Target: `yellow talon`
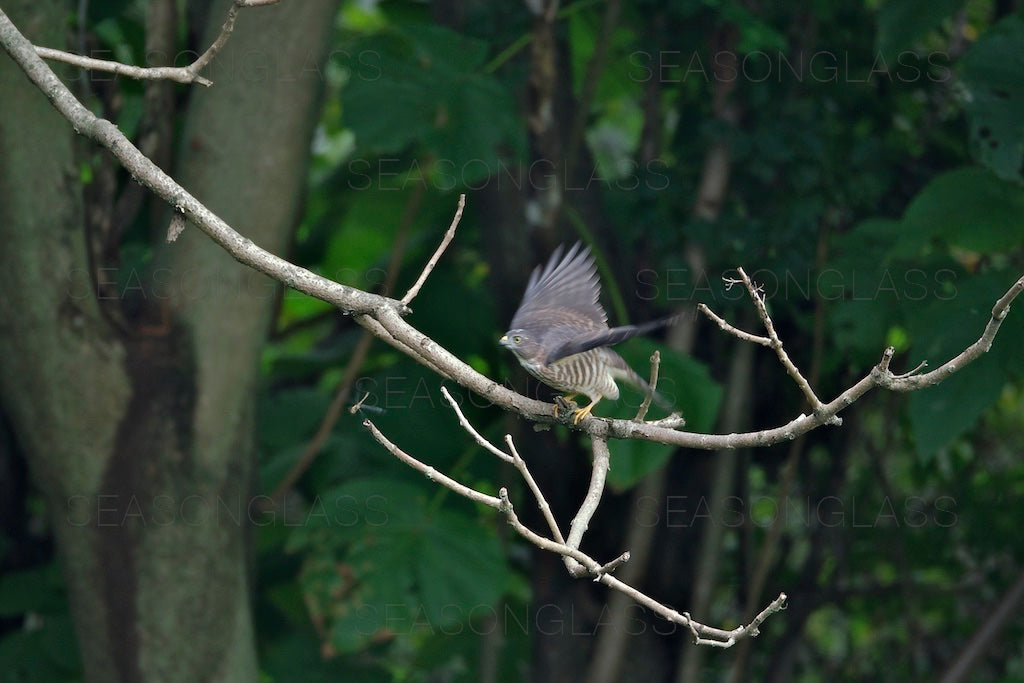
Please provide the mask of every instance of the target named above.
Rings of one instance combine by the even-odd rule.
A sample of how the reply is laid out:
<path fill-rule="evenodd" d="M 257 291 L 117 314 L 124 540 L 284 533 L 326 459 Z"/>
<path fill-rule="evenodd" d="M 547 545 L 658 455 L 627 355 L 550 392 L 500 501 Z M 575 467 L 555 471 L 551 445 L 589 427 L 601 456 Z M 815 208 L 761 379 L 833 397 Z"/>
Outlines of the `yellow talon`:
<path fill-rule="evenodd" d="M 555 418 L 559 418 L 559 407 L 560 403 L 571 403 L 575 404 L 573 400 L 577 394 L 571 394 L 564 396 L 556 396 L 554 404 L 553 413 Z"/>
<path fill-rule="evenodd" d="M 590 404 L 583 408 L 576 411 L 573 420 L 573 425 L 578 425 L 581 420 L 590 415 L 593 408 L 600 399 L 600 398 L 593 400 Z"/>

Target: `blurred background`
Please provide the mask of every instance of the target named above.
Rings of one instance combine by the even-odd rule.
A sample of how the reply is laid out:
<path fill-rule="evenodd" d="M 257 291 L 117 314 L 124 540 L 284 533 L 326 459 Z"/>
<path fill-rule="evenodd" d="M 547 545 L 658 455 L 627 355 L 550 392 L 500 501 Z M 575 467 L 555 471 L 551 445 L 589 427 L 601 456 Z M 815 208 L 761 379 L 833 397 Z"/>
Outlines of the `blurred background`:
<path fill-rule="evenodd" d="M 829 681 L 1024 681 L 1022 557 L 1024 312 L 1012 309 L 989 353 L 939 386 L 907 395 L 874 391 L 842 413 L 843 422 L 769 448 L 705 453 L 645 442 L 613 442 L 609 487 L 582 547 L 602 563 L 631 550 L 619 577 L 708 626 L 738 627 L 785 590 L 789 607 L 764 622 L 760 635 L 725 650 L 693 647 L 691 634 L 591 581 L 569 579 L 560 560 L 518 539 L 496 512 L 457 497 L 392 458 L 360 425 L 366 417 L 413 456 L 490 495 L 506 485 L 526 524 L 546 528 L 518 474 L 472 442 L 439 392 L 445 383 L 475 426 L 496 444 L 511 433 L 565 530 L 580 504 L 590 475 L 588 439 L 561 426 L 541 432 L 375 340 L 334 308 L 242 268 L 193 226 L 168 245 L 169 210 L 96 145 L 76 135 L 6 55 L 0 58 L 0 287 L 0 681 Z M 552 398 L 498 346 L 532 269 L 559 244 L 584 241 L 594 252 L 612 325 L 682 313 L 679 325 L 618 348 L 642 376 L 654 349 L 661 350 L 661 389 L 697 432 L 734 433 L 782 425 L 810 408 L 771 350 L 729 336 L 694 311 L 701 302 L 743 330 L 764 332 L 746 293 L 726 281 L 740 265 L 763 287 L 777 332 L 818 395 L 827 402 L 868 373 L 891 344 L 895 372 L 942 364 L 980 336 L 994 303 L 1024 271 L 1024 18 L 1017 0 L 887 0 L 757 3 L 749 0 L 438 2 L 304 0 L 241 10 L 229 42 L 206 71 L 213 87 L 142 81 L 52 63 L 72 91 L 234 228 L 268 250 L 346 285 L 400 298 L 439 243 L 463 192 L 468 202 L 457 235 L 414 303 L 408 321 L 483 374 L 532 397 Z M 143 66 L 187 65 L 218 36 L 230 3 L 165 0 L 5 1 L 4 11 L 35 44 Z M 632 417 L 642 397 L 628 391 L 596 408 L 598 416 Z"/>

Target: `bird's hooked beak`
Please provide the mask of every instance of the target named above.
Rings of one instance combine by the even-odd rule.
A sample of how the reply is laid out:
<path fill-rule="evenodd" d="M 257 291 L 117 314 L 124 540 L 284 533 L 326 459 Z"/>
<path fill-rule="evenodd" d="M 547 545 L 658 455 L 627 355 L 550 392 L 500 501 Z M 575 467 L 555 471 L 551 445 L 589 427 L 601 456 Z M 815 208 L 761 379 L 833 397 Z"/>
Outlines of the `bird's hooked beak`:
<path fill-rule="evenodd" d="M 499 343 L 504 346 L 508 346 L 508 338 L 507 333 L 506 335 L 502 335 L 500 339 L 499 338 Z"/>

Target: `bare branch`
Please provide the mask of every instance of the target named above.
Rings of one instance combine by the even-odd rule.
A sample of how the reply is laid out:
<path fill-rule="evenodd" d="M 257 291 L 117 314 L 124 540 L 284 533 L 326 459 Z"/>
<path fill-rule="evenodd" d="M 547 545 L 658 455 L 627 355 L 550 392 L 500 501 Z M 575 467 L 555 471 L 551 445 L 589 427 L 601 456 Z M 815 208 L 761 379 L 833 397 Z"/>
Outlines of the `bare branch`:
<path fill-rule="evenodd" d="M 34 48 L 0 9 L 0 43 L 75 130 L 106 147 L 137 180 L 182 213 L 240 263 L 248 265 L 283 284 L 337 306 L 388 343 L 433 370 L 501 406 L 540 423 L 553 423 L 550 404 L 527 398 L 482 375 L 401 319 L 410 309 L 400 301 L 342 285 L 293 264 L 257 246 L 227 224 L 147 158 L 110 122 L 96 117 L 78 101 L 35 52 Z M 901 391 L 936 383 L 986 351 L 1012 301 L 1024 287 L 1020 281 L 1002 297 L 993 310 L 994 315 L 981 338 L 964 353 L 932 373 L 896 380 L 888 371 L 887 357 L 868 375 L 810 416 L 801 415 L 788 423 L 771 429 L 740 434 L 714 435 L 680 432 L 664 424 L 588 417 L 577 426 L 593 436 L 609 438 L 636 438 L 703 450 L 763 446 L 790 440 L 824 424 L 838 424 L 836 415 L 877 385 Z"/>
<path fill-rule="evenodd" d="M 980 338 L 955 357 L 932 371 L 918 375 L 913 372 L 896 376 L 886 371 L 878 384 L 893 391 L 906 392 L 937 384 L 979 357 L 988 351 L 1015 298 L 1024 290 L 1024 277 L 1020 277 L 996 303 L 991 312 L 991 316 Z"/>
<path fill-rule="evenodd" d="M 786 597 L 783 593 L 764 609 L 750 624 L 731 630 L 718 629 L 698 623 L 687 615 L 670 608 L 613 576 L 610 572 L 629 559 L 630 554 L 626 553 L 603 565 L 570 544 L 557 542 L 539 535 L 527 527 L 518 519 L 505 487 L 500 488 L 498 498 L 484 494 L 453 479 L 408 454 L 385 437 L 369 419 L 362 422 L 370 431 L 372 436 L 394 456 L 414 469 L 423 473 L 429 479 L 469 499 L 499 510 L 516 532 L 539 548 L 564 556 L 567 562 L 573 561 L 585 569 L 580 573 L 594 576 L 596 581 L 621 592 L 665 619 L 689 628 L 699 643 L 726 648 L 731 646 L 743 638 L 757 635 L 759 626 L 768 616 L 782 609 Z"/>
<path fill-rule="evenodd" d="M 185 67 L 140 67 L 111 60 L 105 60 L 88 57 L 46 47 L 35 47 L 35 52 L 41 57 L 96 71 L 108 72 L 140 80 L 166 80 L 187 84 L 194 83 L 207 87 L 213 85 L 212 81 L 198 74 L 216 55 L 226 43 L 233 29 L 238 10 L 243 7 L 253 7 L 275 4 L 279 0 L 234 0 L 230 8 L 220 34 L 211 46 L 191 64 Z"/>
<path fill-rule="evenodd" d="M 769 338 L 752 334 L 739 329 L 733 326 L 712 311 L 703 302 L 697 305 L 698 310 L 704 314 L 724 331 L 737 337 L 742 340 L 766 346 L 771 346 L 771 341 Z"/>
<path fill-rule="evenodd" d="M 566 543 L 571 548 L 577 549 L 581 546 L 583 536 L 587 530 L 590 522 L 598 507 L 603 493 L 610 461 L 610 455 L 606 439 L 595 436 L 592 440 L 593 460 L 591 478 L 586 495 L 577 513 L 570 524 L 570 528 Z M 567 558 L 566 565 L 570 575 L 577 577 L 585 573 L 584 568 Z"/>
<path fill-rule="evenodd" d="M 451 478 L 408 454 L 384 436 L 370 419 L 364 419 L 363 424 L 371 433 L 373 437 L 393 455 L 405 464 L 422 473 L 430 480 L 446 487 L 464 497 L 496 509 L 502 509 L 502 502 L 499 498 L 482 493 Z"/>
<path fill-rule="evenodd" d="M 463 213 L 466 199 L 466 194 L 460 193 L 456 211 L 451 223 L 443 238 L 441 243 L 435 251 L 416 281 L 401 300 L 402 304 L 407 306 L 415 297 L 419 292 L 425 281 L 452 240 Z"/>
<path fill-rule="evenodd" d="M 192 67 L 140 67 L 111 60 L 98 59 L 79 55 L 47 47 L 34 47 L 36 53 L 43 58 L 68 64 L 95 71 L 107 72 L 125 76 L 139 80 L 166 80 L 185 84 L 194 83 L 208 87 L 214 83 L 190 70 Z"/>
<path fill-rule="evenodd" d="M 401 318 L 451 240 L 465 204 L 463 195 L 446 237 L 414 285 L 401 301 L 340 285 L 267 252 L 229 226 L 146 157 L 110 122 L 96 117 L 74 97 L 41 58 L 39 53 L 0 9 L 0 43 L 75 130 L 107 148 L 136 179 L 168 203 L 239 261 L 289 286 L 339 307 L 372 333 L 429 368 L 505 408 L 542 423 L 552 423 L 549 405 L 518 395 L 477 372 Z M 629 596 L 666 619 L 690 628 L 699 643 L 727 648 L 741 638 L 757 635 L 760 623 L 784 607 L 785 593 L 779 596 L 746 625 L 729 631 L 705 626 L 638 591 L 609 573 L 628 558 L 628 553 L 602 565 L 579 549 L 584 533 L 600 501 L 608 466 L 607 438 L 636 438 L 692 448 L 717 449 L 766 445 L 792 439 L 824 424 L 837 424 L 837 414 L 878 385 L 896 391 L 908 391 L 938 383 L 987 351 L 1013 301 L 1024 289 L 1023 276 L 997 302 L 982 336 L 963 352 L 934 371 L 921 375 L 913 373 L 897 376 L 888 369 L 894 352 L 890 347 L 870 373 L 826 405 L 820 402 L 783 349 L 764 306 L 763 297 L 741 269 L 740 273 L 768 330 L 768 341 L 814 407 L 814 415 L 801 415 L 781 427 L 743 434 L 711 435 L 678 432 L 662 424 L 588 417 L 579 427 L 593 436 L 594 464 L 590 488 L 565 541 L 546 539 L 520 523 L 504 488 L 497 497 L 474 490 L 411 456 L 386 439 L 369 419 L 363 422 L 376 440 L 398 459 L 438 483 L 471 500 L 499 510 L 518 533 L 535 545 L 572 559 L 598 581 Z M 220 36 L 191 68 L 202 68 L 224 44 L 233 29 L 237 8 L 271 4 L 277 0 L 235 0 Z M 741 337 L 763 345 L 763 338 L 740 332 Z M 523 461 L 508 439 L 517 469 Z M 739 332 L 718 318 L 720 328 L 735 334 Z M 556 523 L 546 514 L 554 536 L 559 539 Z M 190 82 L 205 81 L 195 73 Z M 538 488 L 533 493 L 543 503 Z"/>
<path fill-rule="evenodd" d="M 441 392 L 456 414 L 460 424 L 473 438 L 479 445 L 506 462 L 514 465 L 520 473 L 530 489 L 552 533 L 553 538 L 560 543 L 564 543 L 563 537 L 549 505 L 523 459 L 518 452 L 510 435 L 506 435 L 505 440 L 510 452 L 505 453 L 485 439 L 472 425 L 465 416 L 458 404 L 447 389 L 442 386 Z"/>
<path fill-rule="evenodd" d="M 515 464 L 533 494 L 544 517 L 548 524 L 554 539 L 560 543 L 564 543 L 564 539 L 549 504 L 535 481 L 524 460 L 518 452 L 510 434 L 506 434 L 505 440 L 514 459 Z"/>
<path fill-rule="evenodd" d="M 773 322 L 767 311 L 763 292 L 753 283 L 742 268 L 736 268 L 741 280 L 747 289 L 755 305 L 757 311 L 768 334 L 771 346 L 789 375 L 798 385 L 815 414 L 819 413 L 823 406 L 811 387 L 784 350 L 783 345 L 774 328 Z"/>
<path fill-rule="evenodd" d="M 636 415 L 633 420 L 637 422 L 643 422 L 646 416 L 657 388 L 658 379 L 660 364 L 660 352 L 656 350 L 650 357 L 651 370 L 649 383 L 650 393 L 646 395 L 640 406 Z"/>
<path fill-rule="evenodd" d="M 226 44 L 233 31 L 239 8 L 265 6 L 275 4 L 279 0 L 234 0 L 228 12 L 220 33 L 211 46 L 191 64 L 186 69 L 196 74 L 205 67 Z"/>

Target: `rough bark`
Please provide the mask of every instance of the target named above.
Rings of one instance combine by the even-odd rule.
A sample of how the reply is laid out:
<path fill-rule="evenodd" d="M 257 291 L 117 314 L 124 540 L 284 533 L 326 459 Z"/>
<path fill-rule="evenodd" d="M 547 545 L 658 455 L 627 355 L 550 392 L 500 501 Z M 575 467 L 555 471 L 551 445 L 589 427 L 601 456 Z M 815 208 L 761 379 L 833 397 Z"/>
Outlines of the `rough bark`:
<path fill-rule="evenodd" d="M 207 238 L 190 230 L 161 253 L 153 270 L 120 274 L 131 286 L 118 300 L 97 300 L 83 227 L 85 211 L 74 151 L 74 132 L 7 57 L 0 58 L 0 86 L 5 113 L 0 119 L 0 283 L 6 295 L 0 298 L 0 396 L 50 508 L 88 681 L 253 681 L 259 678 L 251 616 L 247 543 L 253 462 L 251 431 L 257 361 L 276 298 L 275 286 L 235 262 Z M 183 182 L 219 213 L 270 249 L 283 251 L 299 210 L 325 50 L 336 7 L 335 0 L 319 0 L 245 12 L 211 72 L 215 87 L 193 92 L 179 162 Z M 53 1 L 4 7 L 36 43 L 61 48 L 61 4 Z M 217 34 L 228 3 L 222 2 L 212 10 L 208 39 Z M 167 225 L 149 226 L 158 243 Z"/>

